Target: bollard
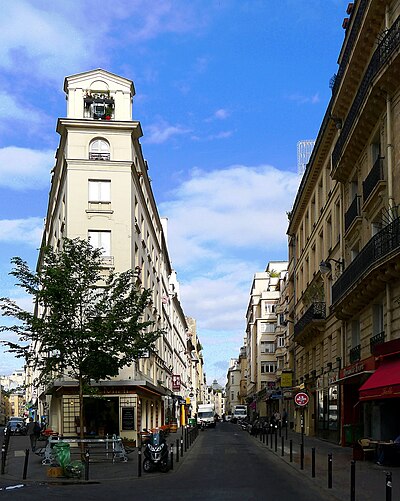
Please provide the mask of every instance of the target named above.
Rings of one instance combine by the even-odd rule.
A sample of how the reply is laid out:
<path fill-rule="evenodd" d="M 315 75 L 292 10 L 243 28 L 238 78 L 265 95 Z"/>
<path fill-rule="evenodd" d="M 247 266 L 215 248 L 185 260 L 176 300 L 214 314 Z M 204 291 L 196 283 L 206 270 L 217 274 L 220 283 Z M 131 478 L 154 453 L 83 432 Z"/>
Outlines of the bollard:
<path fill-rule="evenodd" d="M 260 429 L 259 438 L 260 442 L 264 441 L 263 440 L 263 431 L 264 430 Z"/>
<path fill-rule="evenodd" d="M 328 488 L 332 488 L 332 453 L 329 453 L 328 456 Z"/>
<path fill-rule="evenodd" d="M 170 465 L 172 471 L 173 469 L 173 445 L 171 442 L 170 449 Z"/>
<path fill-rule="evenodd" d="M 176 461 L 178 464 L 179 460 L 179 439 L 176 439 Z"/>
<path fill-rule="evenodd" d="M 282 437 L 282 427 L 280 423 L 278 427 L 279 429 L 279 437 Z"/>
<path fill-rule="evenodd" d="M 315 447 L 313 447 L 312 450 L 312 478 L 315 478 Z"/>
<path fill-rule="evenodd" d="M 304 470 L 304 445 L 302 442 L 300 445 L 300 469 L 303 470 Z"/>
<path fill-rule="evenodd" d="M 288 438 L 288 426 L 286 421 L 285 430 L 285 437 L 287 441 Z"/>
<path fill-rule="evenodd" d="M 277 451 L 277 429 L 275 429 L 275 445 L 274 449 L 276 453 Z"/>
<path fill-rule="evenodd" d="M 273 441 L 272 443 L 273 439 L 272 429 L 271 427 L 270 434 L 270 446 L 271 450 L 273 446 Z"/>
<path fill-rule="evenodd" d="M 90 456 L 89 449 L 86 449 L 85 454 L 85 479 L 86 481 L 89 480 L 89 462 Z"/>
<path fill-rule="evenodd" d="M 386 501 L 392 501 L 392 472 L 386 472 Z"/>
<path fill-rule="evenodd" d="M 29 449 L 26 449 L 25 452 L 24 464 L 23 473 L 23 479 L 24 481 L 27 477 L 28 462 L 29 458 Z"/>
<path fill-rule="evenodd" d="M 139 446 L 138 451 L 138 477 L 141 477 L 142 470 L 141 469 L 142 465 L 141 454 L 142 456 L 141 446 Z"/>
<path fill-rule="evenodd" d="M 267 437 L 266 432 L 266 431 L 263 427 L 263 437 L 262 439 L 264 446 L 266 442 L 266 435 Z"/>
<path fill-rule="evenodd" d="M 355 501 L 355 461 L 353 460 L 351 460 L 351 470 L 350 489 L 350 501 Z"/>
<path fill-rule="evenodd" d="M 284 454 L 284 438 L 282 435 L 281 440 L 281 455 L 283 458 Z"/>
<path fill-rule="evenodd" d="M 2 447 L 1 458 L 1 474 L 3 475 L 5 472 L 6 453 L 6 449 L 4 443 Z"/>
<path fill-rule="evenodd" d="M 184 441 L 182 437 L 180 442 L 181 446 L 181 457 L 183 457 L 184 449 Z"/>

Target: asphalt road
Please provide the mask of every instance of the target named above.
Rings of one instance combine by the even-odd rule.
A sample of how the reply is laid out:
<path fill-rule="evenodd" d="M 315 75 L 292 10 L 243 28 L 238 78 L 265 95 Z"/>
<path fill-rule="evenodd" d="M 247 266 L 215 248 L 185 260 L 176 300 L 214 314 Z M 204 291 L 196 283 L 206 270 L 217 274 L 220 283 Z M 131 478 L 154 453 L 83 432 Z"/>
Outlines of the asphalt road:
<path fill-rule="evenodd" d="M 133 499 L 155 501 L 160 500 L 245 501 L 250 500 L 314 501 L 334 499 L 310 482 L 308 478 L 287 465 L 267 450 L 261 447 L 245 432 L 236 425 L 221 422 L 216 428 L 200 432 L 199 437 L 179 465 L 175 465 L 175 470 L 165 474 L 156 472 L 131 480 L 99 483 L 83 485 L 30 485 L 10 491 L 0 491 L 0 499 L 29 500 L 43 500 L 60 499 L 92 501 Z"/>

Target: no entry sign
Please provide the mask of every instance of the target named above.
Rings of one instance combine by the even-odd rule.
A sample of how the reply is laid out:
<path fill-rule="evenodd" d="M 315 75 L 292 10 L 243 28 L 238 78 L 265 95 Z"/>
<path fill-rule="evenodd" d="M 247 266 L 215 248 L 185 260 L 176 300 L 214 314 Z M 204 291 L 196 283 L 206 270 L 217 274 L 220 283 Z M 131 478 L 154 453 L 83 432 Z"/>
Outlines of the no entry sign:
<path fill-rule="evenodd" d="M 309 401 L 309 397 L 306 393 L 302 392 L 300 392 L 295 395 L 294 400 L 297 405 L 303 407 L 307 405 Z"/>

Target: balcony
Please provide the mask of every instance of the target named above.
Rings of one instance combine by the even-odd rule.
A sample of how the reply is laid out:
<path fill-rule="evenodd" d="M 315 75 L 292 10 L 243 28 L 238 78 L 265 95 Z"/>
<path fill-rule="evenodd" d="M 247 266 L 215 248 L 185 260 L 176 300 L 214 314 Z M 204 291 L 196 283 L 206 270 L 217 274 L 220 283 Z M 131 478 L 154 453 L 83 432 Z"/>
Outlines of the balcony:
<path fill-rule="evenodd" d="M 350 364 L 351 364 L 360 360 L 361 356 L 361 344 L 358 345 L 350 349 L 349 356 Z"/>
<path fill-rule="evenodd" d="M 115 106 L 113 97 L 112 99 L 107 92 L 96 92 L 92 94 L 88 93 L 84 98 L 84 118 L 90 118 L 94 120 L 112 120 L 114 117 Z"/>
<path fill-rule="evenodd" d="M 346 233 L 355 221 L 356 219 L 361 217 L 360 204 L 360 196 L 356 195 L 353 201 L 350 205 L 346 213 L 345 214 L 345 231 Z"/>
<path fill-rule="evenodd" d="M 371 170 L 362 184 L 363 186 L 363 199 L 364 205 L 367 200 L 373 192 L 377 187 L 380 182 L 384 180 L 383 165 L 383 160 L 380 156 L 375 162 Z"/>
<path fill-rule="evenodd" d="M 93 152 L 89 152 L 89 160 L 105 161 L 109 161 L 110 159 L 110 153 L 103 153 Z"/>
<path fill-rule="evenodd" d="M 326 311 L 326 306 L 325 302 L 315 302 L 311 304 L 311 305 L 300 319 L 295 323 L 294 328 L 294 338 L 296 342 L 303 346 L 307 343 L 309 336 L 313 334 L 322 330 L 325 325 Z"/>
<path fill-rule="evenodd" d="M 338 174 L 339 164 L 355 124 L 360 121 L 360 114 L 369 95 L 374 92 L 379 94 L 379 89 L 375 89 L 377 82 L 373 82 L 386 64 L 393 66 L 393 71 L 397 70 L 394 58 L 396 52 L 400 47 L 400 16 L 380 39 L 380 41 L 372 57 L 361 82 L 356 95 L 341 129 L 341 133 L 336 143 L 332 153 L 332 159 L 333 177 L 339 179 L 343 179 L 347 173 Z M 375 103 L 371 111 L 377 114 L 380 107 Z M 351 162 L 347 162 L 349 165 L 342 167 L 348 169 L 352 168 Z M 375 118 L 370 117 L 371 124 L 375 122 Z M 358 139 L 359 146 L 362 147 L 362 141 Z M 355 147 L 357 150 L 358 144 L 354 144 Z M 365 134 L 370 133 L 366 129 Z M 389 74 L 386 78 L 390 78 Z M 365 124 L 363 120 L 364 129 Z"/>
<path fill-rule="evenodd" d="M 385 332 L 383 331 L 371 337 L 370 342 L 370 350 L 371 354 L 375 354 L 375 347 L 384 343 L 385 339 Z"/>
<path fill-rule="evenodd" d="M 398 260 L 400 253 L 400 218 L 397 218 L 372 237 L 360 252 L 344 271 L 337 281 L 332 285 L 332 305 L 336 313 L 341 318 L 349 318 L 361 305 L 365 305 L 385 287 L 385 280 L 389 282 L 391 278 L 400 276 L 400 268 Z M 358 305 L 352 313 L 352 301 Z M 352 297 L 349 297 L 350 291 L 352 292 Z"/>

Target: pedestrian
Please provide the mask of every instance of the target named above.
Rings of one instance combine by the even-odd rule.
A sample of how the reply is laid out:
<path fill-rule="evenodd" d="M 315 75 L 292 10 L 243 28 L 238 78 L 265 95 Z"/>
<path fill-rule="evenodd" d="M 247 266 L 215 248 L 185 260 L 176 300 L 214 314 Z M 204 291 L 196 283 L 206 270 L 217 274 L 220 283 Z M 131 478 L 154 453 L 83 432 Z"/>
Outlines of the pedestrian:
<path fill-rule="evenodd" d="M 36 442 L 37 440 L 35 428 L 36 428 L 36 424 L 33 419 L 34 418 L 30 417 L 29 420 L 27 427 L 27 435 L 29 436 L 31 447 L 32 452 L 34 452 L 36 447 Z"/>

